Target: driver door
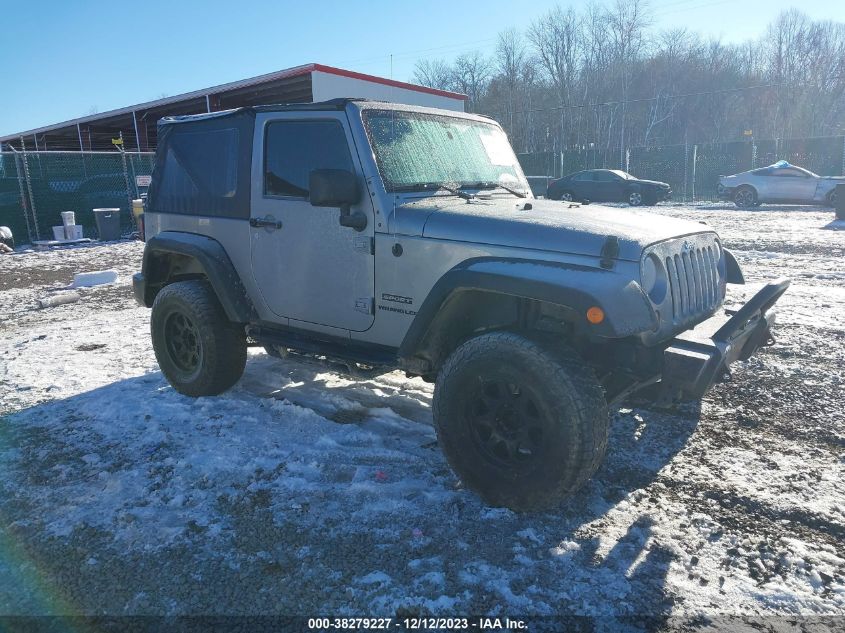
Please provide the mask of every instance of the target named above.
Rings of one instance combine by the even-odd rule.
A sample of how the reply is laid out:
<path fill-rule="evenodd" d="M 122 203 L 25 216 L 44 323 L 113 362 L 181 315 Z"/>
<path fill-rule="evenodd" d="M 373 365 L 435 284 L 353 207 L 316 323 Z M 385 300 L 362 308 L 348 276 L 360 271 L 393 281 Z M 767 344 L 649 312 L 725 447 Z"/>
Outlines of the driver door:
<path fill-rule="evenodd" d="M 312 325 L 363 331 L 372 326 L 374 288 L 373 213 L 362 170 L 344 112 L 289 112 L 259 113 L 256 118 L 252 172 L 251 237 L 251 254 L 253 277 L 267 305 L 276 315 L 290 319 L 290 325 L 307 329 Z M 339 225 L 339 208 L 313 207 L 308 200 L 310 172 L 317 169 L 345 169 L 358 176 L 362 193 L 360 201 L 351 208 L 368 216 L 367 227 L 361 232 Z"/>
<path fill-rule="evenodd" d="M 610 171 L 601 170 L 596 172 L 596 181 L 597 197 L 593 200 L 605 202 L 614 201 L 626 201 L 625 181 L 616 174 Z"/>
<path fill-rule="evenodd" d="M 776 170 L 769 178 L 770 184 L 770 197 L 777 200 L 798 202 L 812 200 L 816 190 L 816 181 L 808 172 L 790 167 Z"/>

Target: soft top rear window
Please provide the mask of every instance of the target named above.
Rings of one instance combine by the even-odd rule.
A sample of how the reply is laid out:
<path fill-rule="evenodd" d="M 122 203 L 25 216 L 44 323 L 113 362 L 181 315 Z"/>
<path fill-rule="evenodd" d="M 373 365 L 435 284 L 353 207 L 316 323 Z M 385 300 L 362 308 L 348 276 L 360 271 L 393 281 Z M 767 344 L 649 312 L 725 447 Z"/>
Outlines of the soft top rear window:
<path fill-rule="evenodd" d="M 249 175 L 251 159 L 251 141 L 254 118 L 251 113 L 244 112 L 177 123 L 162 123 L 159 129 L 159 139 L 153 183 L 150 192 L 149 209 L 153 212 L 241 218 L 249 218 Z"/>

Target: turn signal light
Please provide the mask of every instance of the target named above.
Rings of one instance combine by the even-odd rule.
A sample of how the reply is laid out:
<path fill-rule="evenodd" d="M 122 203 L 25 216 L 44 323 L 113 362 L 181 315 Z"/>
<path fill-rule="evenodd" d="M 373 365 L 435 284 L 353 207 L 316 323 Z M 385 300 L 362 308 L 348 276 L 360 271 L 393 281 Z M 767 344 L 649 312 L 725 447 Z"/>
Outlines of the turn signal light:
<path fill-rule="evenodd" d="M 597 306 L 593 306 L 587 310 L 586 315 L 588 322 L 595 325 L 599 324 L 604 321 L 605 316 L 604 312 L 601 308 Z"/>

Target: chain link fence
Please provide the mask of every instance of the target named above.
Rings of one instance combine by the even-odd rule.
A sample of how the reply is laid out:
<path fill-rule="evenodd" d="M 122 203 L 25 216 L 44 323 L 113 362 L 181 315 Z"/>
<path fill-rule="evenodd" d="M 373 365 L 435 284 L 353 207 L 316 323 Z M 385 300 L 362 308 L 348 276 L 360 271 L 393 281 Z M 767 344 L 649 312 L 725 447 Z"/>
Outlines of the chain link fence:
<path fill-rule="evenodd" d="M 131 202 L 146 192 L 154 161 L 154 153 L 122 152 L 49 152 L 0 152 L 0 225 L 9 226 L 19 243 L 53 239 L 52 226 L 61 225 L 61 211 L 74 211 L 77 225 L 82 225 L 84 237 L 97 237 L 93 208 L 120 208 L 121 232 L 126 235 L 134 229 L 134 221 L 131 211 Z"/>
<path fill-rule="evenodd" d="M 758 140 L 649 147 L 632 147 L 621 153 L 618 148 L 575 148 L 562 151 L 519 154 L 518 158 L 536 193 L 543 196 L 548 179 L 561 177 L 580 170 L 601 168 L 625 170 L 640 178 L 667 182 L 672 187 L 674 200 L 687 201 L 715 200 L 718 177 L 737 173 L 785 160 L 824 176 L 845 175 L 845 136 L 757 141 Z"/>

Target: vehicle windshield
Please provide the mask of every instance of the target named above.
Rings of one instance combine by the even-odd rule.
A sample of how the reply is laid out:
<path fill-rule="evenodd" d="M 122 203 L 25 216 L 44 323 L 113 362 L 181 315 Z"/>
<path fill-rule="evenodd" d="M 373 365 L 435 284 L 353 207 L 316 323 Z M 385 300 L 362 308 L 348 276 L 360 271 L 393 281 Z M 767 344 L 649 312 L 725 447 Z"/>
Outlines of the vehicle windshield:
<path fill-rule="evenodd" d="M 364 110 L 364 122 L 384 184 L 388 191 L 436 189 L 436 185 L 448 184 L 457 187 L 491 188 L 500 185 L 504 188 L 522 192 L 528 191 L 528 184 L 504 132 L 497 125 L 454 117 L 416 112 L 385 110 Z"/>

